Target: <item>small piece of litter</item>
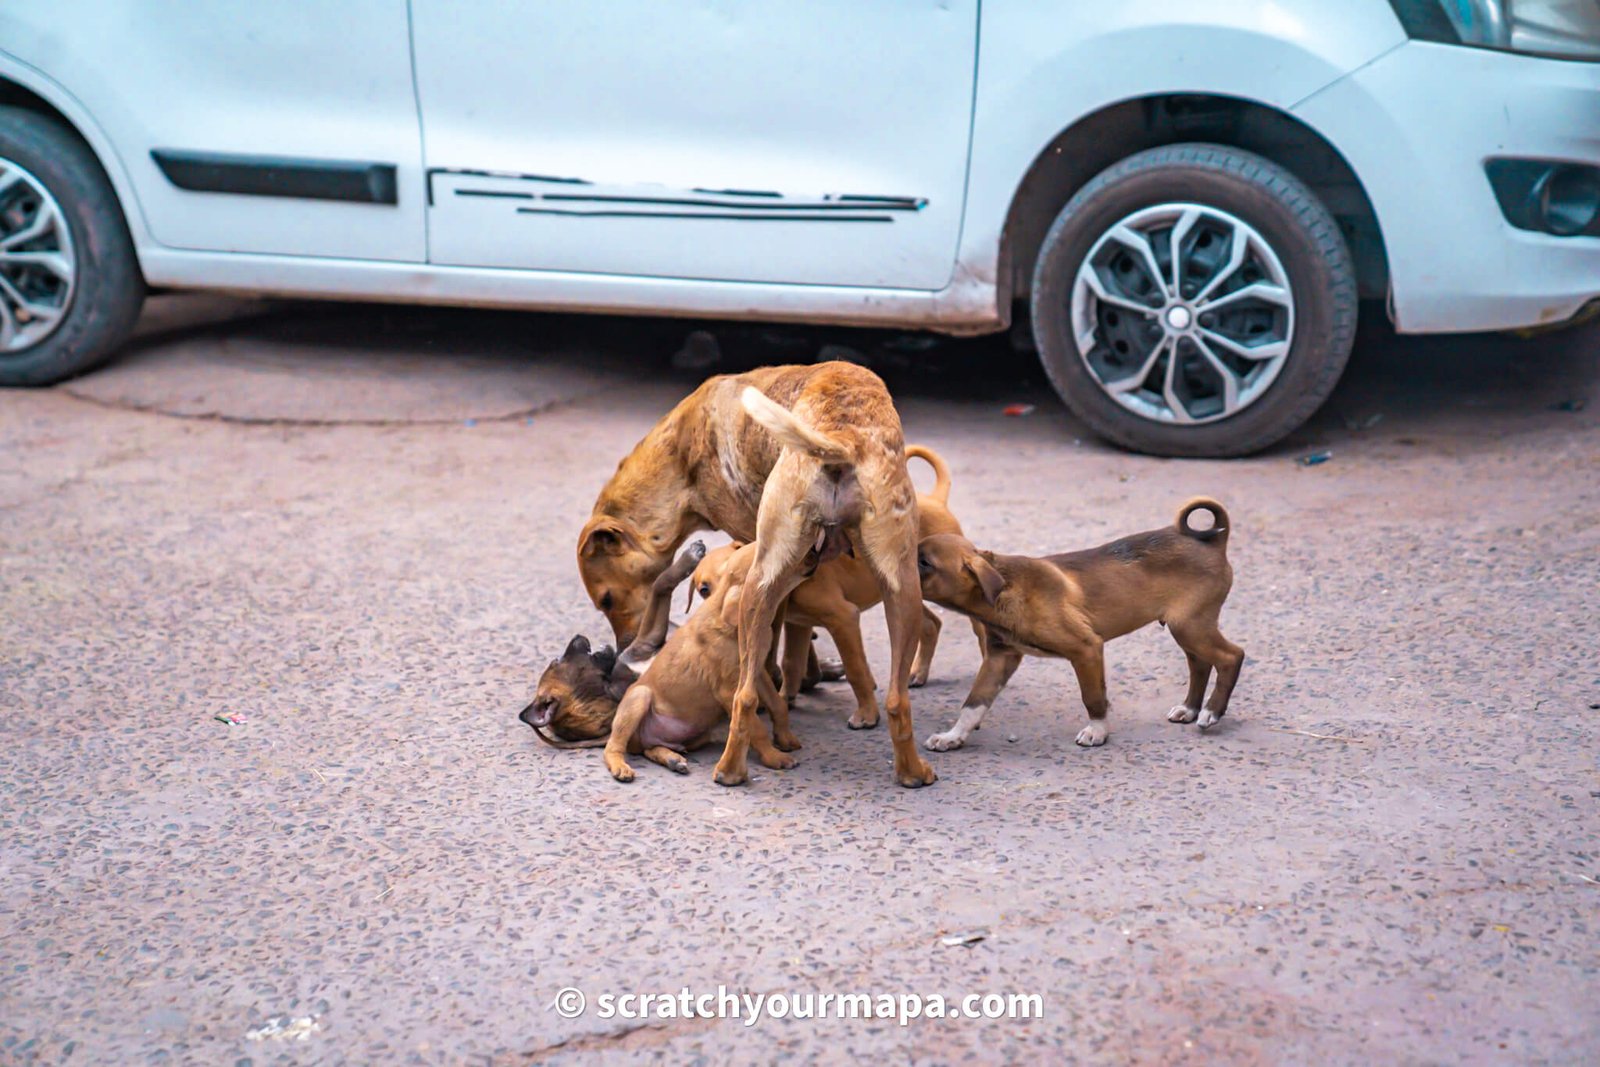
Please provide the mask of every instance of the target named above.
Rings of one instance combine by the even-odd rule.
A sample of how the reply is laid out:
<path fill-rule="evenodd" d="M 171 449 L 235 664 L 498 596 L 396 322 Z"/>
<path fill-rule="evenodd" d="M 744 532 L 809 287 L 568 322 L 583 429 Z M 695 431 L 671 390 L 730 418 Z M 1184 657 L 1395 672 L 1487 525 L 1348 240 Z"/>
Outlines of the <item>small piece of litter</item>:
<path fill-rule="evenodd" d="M 477 419 L 470 418 L 465 420 L 464 425 L 469 428 L 477 426 Z"/>
<path fill-rule="evenodd" d="M 1029 404 L 1011 404 L 1003 409 L 1003 415 L 1009 417 L 1016 417 L 1031 415 L 1036 409 L 1035 405 Z"/>
<path fill-rule="evenodd" d="M 320 1031 L 321 1027 L 314 1016 L 296 1017 L 278 1016 L 270 1019 L 261 1026 L 246 1032 L 247 1040 L 260 1042 L 266 1040 L 284 1041 L 288 1040 L 305 1041 L 314 1033 Z"/>
<path fill-rule="evenodd" d="M 1590 703 L 1588 706 L 1589 710 L 1600 710 L 1600 703 Z"/>
<path fill-rule="evenodd" d="M 244 718 L 232 715 L 217 715 L 213 718 L 219 722 L 231 725 L 241 725 L 247 722 Z"/>
<path fill-rule="evenodd" d="M 1297 461 L 1299 465 L 1307 467 L 1314 466 L 1327 462 L 1333 458 L 1333 453 L 1330 451 L 1319 451 L 1299 457 Z"/>
<path fill-rule="evenodd" d="M 1580 873 L 1574 872 L 1575 876 L 1581 880 L 1589 884 L 1600 885 L 1600 880 L 1590 876 Z"/>
<path fill-rule="evenodd" d="M 1549 410 L 1561 412 L 1574 413 L 1582 411 L 1586 406 L 1586 398 L 1574 398 L 1550 406 Z"/>
<path fill-rule="evenodd" d="M 986 933 L 978 931 L 955 934 L 945 936 L 940 939 L 942 945 L 949 947 L 968 945 L 985 940 Z"/>
<path fill-rule="evenodd" d="M 1019 739 L 1017 735 L 1013 734 L 1009 734 L 1007 737 L 1007 741 L 1011 743 L 1016 743 Z"/>
<path fill-rule="evenodd" d="M 524 419 L 524 425 L 529 426 L 533 425 L 534 420 L 531 416 Z"/>

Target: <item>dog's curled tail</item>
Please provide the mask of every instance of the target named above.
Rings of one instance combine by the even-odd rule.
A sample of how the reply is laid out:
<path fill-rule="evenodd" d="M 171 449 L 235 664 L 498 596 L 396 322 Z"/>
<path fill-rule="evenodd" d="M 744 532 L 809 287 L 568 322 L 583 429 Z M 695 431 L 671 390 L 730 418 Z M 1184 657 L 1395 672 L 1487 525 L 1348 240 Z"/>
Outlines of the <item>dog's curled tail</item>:
<path fill-rule="evenodd" d="M 930 465 L 935 475 L 935 486 L 929 495 L 943 505 L 948 505 L 952 482 L 949 467 L 940 455 L 925 446 L 915 445 L 907 445 L 905 451 L 907 458 L 920 458 Z"/>
<path fill-rule="evenodd" d="M 746 386 L 741 395 L 742 405 L 751 418 L 761 425 L 784 446 L 806 453 L 826 463 L 848 463 L 852 457 L 841 442 L 809 426 L 791 411 L 781 406 L 754 387 Z"/>
<path fill-rule="evenodd" d="M 1209 498 L 1199 497 L 1189 501 L 1180 510 L 1177 516 L 1176 525 L 1180 532 L 1187 536 L 1203 542 L 1215 542 L 1220 546 L 1226 544 L 1230 522 L 1227 512 L 1221 504 Z M 1197 529 L 1191 526 L 1188 521 L 1192 513 L 1203 510 L 1209 512 L 1213 518 L 1213 525 L 1208 529 Z"/>

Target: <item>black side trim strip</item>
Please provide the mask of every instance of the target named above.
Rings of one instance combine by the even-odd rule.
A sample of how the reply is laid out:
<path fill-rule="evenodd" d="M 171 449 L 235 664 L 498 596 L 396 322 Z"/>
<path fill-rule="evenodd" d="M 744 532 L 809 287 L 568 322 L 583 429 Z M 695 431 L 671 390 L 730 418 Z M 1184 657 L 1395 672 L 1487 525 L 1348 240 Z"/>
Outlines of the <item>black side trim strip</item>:
<path fill-rule="evenodd" d="M 397 167 L 392 164 L 195 152 L 156 148 L 150 155 L 171 183 L 187 191 L 397 205 Z"/>
<path fill-rule="evenodd" d="M 885 215 L 858 215 L 854 216 L 821 214 L 759 214 L 754 210 L 735 213 L 685 212 L 662 212 L 619 210 L 575 210 L 523 207 L 519 207 L 515 210 L 521 214 L 552 215 L 586 218 L 642 218 L 801 222 L 836 222 L 893 223 L 893 217 Z"/>
<path fill-rule="evenodd" d="M 561 202 L 584 202 L 659 205 L 688 207 L 737 208 L 758 212 L 794 211 L 829 212 L 871 209 L 891 211 L 916 211 L 921 207 L 917 202 L 905 200 L 851 197 L 852 202 L 780 204 L 762 202 L 757 204 L 699 199 L 598 194 L 589 195 L 577 194 L 545 193 L 539 198 L 544 201 Z"/>

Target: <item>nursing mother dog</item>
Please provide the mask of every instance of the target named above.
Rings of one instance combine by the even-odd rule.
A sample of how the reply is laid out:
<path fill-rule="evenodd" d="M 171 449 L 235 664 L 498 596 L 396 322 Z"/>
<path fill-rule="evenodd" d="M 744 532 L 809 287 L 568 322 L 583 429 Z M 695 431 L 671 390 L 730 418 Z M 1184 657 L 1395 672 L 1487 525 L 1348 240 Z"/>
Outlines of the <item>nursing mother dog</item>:
<path fill-rule="evenodd" d="M 881 586 L 891 646 L 889 685 L 885 703 L 897 782 L 910 788 L 931 784 L 937 777 L 914 745 L 908 685 L 921 631 L 922 600 L 917 565 L 917 496 L 908 472 L 901 422 L 882 379 L 855 364 L 831 362 L 807 366 L 782 366 L 710 378 L 656 425 L 625 458 L 600 494 L 578 541 L 578 563 L 587 594 L 611 624 L 621 646 L 632 641 L 650 600 L 654 579 L 671 564 L 676 548 L 695 530 L 717 529 L 756 546 L 737 621 L 740 681 L 733 701 L 728 741 L 713 777 L 722 785 L 747 782 L 746 758 L 759 699 L 758 672 L 765 671 L 781 604 L 803 578 L 808 556 L 820 562 L 852 550 L 865 561 Z"/>

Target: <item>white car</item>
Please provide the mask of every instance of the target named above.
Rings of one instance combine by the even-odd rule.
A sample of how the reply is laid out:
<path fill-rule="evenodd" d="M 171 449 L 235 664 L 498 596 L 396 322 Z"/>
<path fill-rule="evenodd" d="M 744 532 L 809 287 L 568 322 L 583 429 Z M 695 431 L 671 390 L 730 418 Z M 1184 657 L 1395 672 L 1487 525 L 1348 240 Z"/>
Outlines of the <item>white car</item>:
<path fill-rule="evenodd" d="M 183 6 L 144 0 L 6 0 L 0 7 L 0 384 L 43 384 L 80 372 L 111 354 L 132 325 L 147 287 L 457 304 L 914 327 L 960 335 L 996 331 L 1028 313 L 1041 358 L 1066 403 L 1097 432 L 1126 447 L 1171 455 L 1237 455 L 1264 448 L 1298 426 L 1327 398 L 1347 361 L 1361 297 L 1381 298 L 1400 332 L 1494 330 L 1565 322 L 1600 296 L 1600 0 L 1124 0 L 869 0 L 534 3 L 505 0 L 222 0 Z"/>

